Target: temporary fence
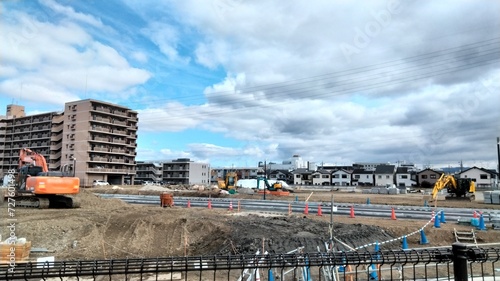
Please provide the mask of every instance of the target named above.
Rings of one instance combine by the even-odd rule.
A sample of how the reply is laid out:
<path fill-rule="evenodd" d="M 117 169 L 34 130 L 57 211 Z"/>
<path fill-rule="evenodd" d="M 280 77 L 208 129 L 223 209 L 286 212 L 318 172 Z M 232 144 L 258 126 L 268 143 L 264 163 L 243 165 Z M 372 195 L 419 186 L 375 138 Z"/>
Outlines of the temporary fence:
<path fill-rule="evenodd" d="M 31 262 L 21 264 L 0 266 L 0 280 L 201 280 L 333 280 L 471 280 L 500 280 L 498 265 L 500 257 L 500 245 L 469 245 L 455 242 L 451 247 L 399 250 L 302 253 L 298 251 L 287 254 L 267 254 L 224 256 L 176 257 L 160 258 L 77 261 Z"/>

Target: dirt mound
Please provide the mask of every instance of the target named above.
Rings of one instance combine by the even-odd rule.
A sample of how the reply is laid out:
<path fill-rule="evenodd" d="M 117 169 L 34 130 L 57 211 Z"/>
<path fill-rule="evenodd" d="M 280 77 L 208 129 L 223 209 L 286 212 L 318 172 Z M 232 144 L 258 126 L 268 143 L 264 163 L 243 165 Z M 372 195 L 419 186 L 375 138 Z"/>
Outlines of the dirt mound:
<path fill-rule="evenodd" d="M 317 252 L 318 248 L 325 251 L 325 242 L 329 241 L 329 223 L 325 221 L 317 220 L 304 216 L 284 216 L 268 217 L 256 215 L 245 216 L 229 221 L 231 232 L 228 236 L 227 240 L 219 252 L 219 254 L 255 254 L 257 250 L 263 250 L 272 253 L 285 253 L 303 246 L 303 251 L 308 252 Z M 393 237 L 380 228 L 375 226 L 360 225 L 350 225 L 335 223 L 333 230 L 333 236 L 352 247 L 356 247 L 376 241 L 384 241 L 393 238 Z M 350 249 L 336 242 L 336 250 L 346 251 Z"/>

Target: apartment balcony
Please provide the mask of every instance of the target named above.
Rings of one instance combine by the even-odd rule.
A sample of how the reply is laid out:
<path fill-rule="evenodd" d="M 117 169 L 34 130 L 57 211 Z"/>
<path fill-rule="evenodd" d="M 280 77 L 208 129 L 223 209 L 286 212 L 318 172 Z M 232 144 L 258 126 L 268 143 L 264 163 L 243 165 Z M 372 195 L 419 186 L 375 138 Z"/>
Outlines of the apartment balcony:
<path fill-rule="evenodd" d="M 91 157 L 90 162 L 108 162 L 108 158 L 104 157 Z"/>
<path fill-rule="evenodd" d="M 90 120 L 93 121 L 97 121 L 105 123 L 110 123 L 110 119 L 106 117 L 92 116 L 94 117 Z"/>
<path fill-rule="evenodd" d="M 62 138 L 62 134 L 53 134 L 51 137 L 51 141 L 56 142 L 60 141 Z"/>
<path fill-rule="evenodd" d="M 115 129 L 111 131 L 113 132 L 111 133 L 123 135 L 127 135 L 127 131 L 125 130 L 117 130 Z"/>
<path fill-rule="evenodd" d="M 51 149 L 54 150 L 60 150 L 62 147 L 62 142 L 59 142 L 59 143 L 51 145 Z"/>
<path fill-rule="evenodd" d="M 99 168 L 88 168 L 87 170 L 88 174 L 89 172 L 94 173 L 111 173 L 128 174 L 135 174 L 135 171 L 128 169 L 117 169 Z"/>
<path fill-rule="evenodd" d="M 110 108 L 101 106 L 96 106 L 93 110 L 98 112 L 111 113 L 111 112 Z"/>
<path fill-rule="evenodd" d="M 108 152 L 110 153 L 117 154 L 126 154 L 126 151 L 122 149 L 112 149 Z"/>
<path fill-rule="evenodd" d="M 98 127 L 92 127 L 91 129 L 92 131 L 103 132 L 109 132 L 112 131 L 108 128 Z"/>
<path fill-rule="evenodd" d="M 112 142 L 115 143 L 122 144 L 126 144 L 126 141 L 124 140 L 117 139 L 113 139 Z"/>
<path fill-rule="evenodd" d="M 114 114 L 120 116 L 127 117 L 127 112 L 118 110 L 116 110 L 112 112 Z"/>
<path fill-rule="evenodd" d="M 109 139 L 110 138 L 98 137 L 96 136 L 91 139 L 93 140 L 99 141 L 110 142 Z"/>
<path fill-rule="evenodd" d="M 51 154 L 50 157 L 52 159 L 57 159 L 61 158 L 61 152 L 56 152 L 58 153 Z"/>
<path fill-rule="evenodd" d="M 126 121 L 124 121 L 114 120 L 112 123 L 112 124 L 117 125 L 126 126 L 127 122 L 126 124 Z"/>
<path fill-rule="evenodd" d="M 123 159 L 111 159 L 111 162 L 116 163 L 125 163 L 125 160 Z"/>
<path fill-rule="evenodd" d="M 107 148 L 99 147 L 95 147 L 91 150 L 93 151 L 104 152 L 108 152 L 109 149 Z"/>
<path fill-rule="evenodd" d="M 53 126 L 52 129 L 53 132 L 62 132 L 63 128 L 63 125 L 61 124 L 55 126 Z"/>

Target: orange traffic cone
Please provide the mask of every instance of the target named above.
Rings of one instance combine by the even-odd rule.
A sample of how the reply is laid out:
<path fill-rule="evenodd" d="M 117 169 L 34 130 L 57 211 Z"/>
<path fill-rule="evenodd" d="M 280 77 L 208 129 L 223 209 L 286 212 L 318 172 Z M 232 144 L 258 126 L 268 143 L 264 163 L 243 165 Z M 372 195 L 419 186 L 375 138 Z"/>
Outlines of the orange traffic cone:
<path fill-rule="evenodd" d="M 232 201 L 230 201 L 229 208 L 230 212 L 231 211 L 233 210 L 233 206 Z"/>
<path fill-rule="evenodd" d="M 289 204 L 288 209 L 288 215 L 290 216 L 292 213 L 292 209 L 291 204 Z"/>
<path fill-rule="evenodd" d="M 212 209 L 212 205 L 210 199 L 208 202 L 208 209 Z"/>
<path fill-rule="evenodd" d="M 187 208 L 190 208 L 191 206 L 190 200 L 188 200 L 187 203 Z"/>
<path fill-rule="evenodd" d="M 355 218 L 354 208 L 355 207 L 351 206 L 350 213 L 350 218 Z"/>
<path fill-rule="evenodd" d="M 435 218 L 435 213 L 436 212 L 432 211 L 431 218 L 431 222 L 434 222 Z"/>
<path fill-rule="evenodd" d="M 322 209 L 320 204 L 319 203 L 318 208 L 317 216 L 322 216 Z"/>
<path fill-rule="evenodd" d="M 396 216 L 394 208 L 392 208 L 391 214 L 391 218 L 392 220 L 396 220 Z"/>
<path fill-rule="evenodd" d="M 304 211 L 304 215 L 305 213 L 307 215 L 309 210 L 308 203 L 306 203 Z"/>

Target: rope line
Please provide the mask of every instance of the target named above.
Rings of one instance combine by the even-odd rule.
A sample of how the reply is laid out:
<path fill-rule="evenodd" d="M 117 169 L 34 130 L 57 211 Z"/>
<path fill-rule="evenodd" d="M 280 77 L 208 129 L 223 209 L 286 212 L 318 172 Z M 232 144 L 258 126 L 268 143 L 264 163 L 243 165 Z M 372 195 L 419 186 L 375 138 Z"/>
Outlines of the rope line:
<path fill-rule="evenodd" d="M 351 251 L 356 251 L 360 249 L 366 248 L 371 246 L 380 245 L 391 243 L 401 240 L 406 237 L 408 237 L 416 234 L 425 229 L 433 220 L 434 219 L 438 219 L 437 216 L 444 210 L 441 210 L 436 212 L 434 216 L 426 223 L 420 228 L 417 230 L 408 234 L 395 238 L 388 240 L 380 242 L 375 242 L 363 245 L 355 248 Z"/>

